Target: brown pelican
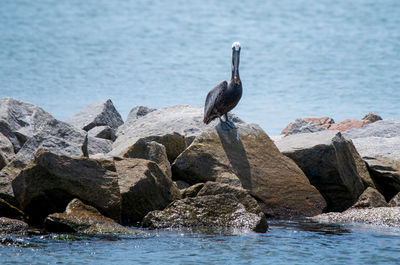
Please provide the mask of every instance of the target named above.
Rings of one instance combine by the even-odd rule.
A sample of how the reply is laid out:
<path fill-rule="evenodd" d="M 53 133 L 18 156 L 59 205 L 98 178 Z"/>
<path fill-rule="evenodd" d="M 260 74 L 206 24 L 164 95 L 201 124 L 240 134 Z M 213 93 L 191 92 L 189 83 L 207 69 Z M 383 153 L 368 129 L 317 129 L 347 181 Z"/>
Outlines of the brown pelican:
<path fill-rule="evenodd" d="M 220 119 L 222 129 L 227 130 L 234 129 L 235 127 L 233 123 L 228 118 L 227 113 L 233 109 L 238 103 L 241 98 L 242 94 L 242 84 L 239 75 L 239 63 L 240 53 L 241 47 L 239 42 L 234 42 L 232 45 L 232 73 L 230 81 L 228 82 L 225 80 L 216 85 L 208 94 L 205 103 L 204 112 L 204 116 L 203 123 L 208 124 L 216 118 Z M 225 117 L 225 122 L 220 118 L 224 115 Z"/>

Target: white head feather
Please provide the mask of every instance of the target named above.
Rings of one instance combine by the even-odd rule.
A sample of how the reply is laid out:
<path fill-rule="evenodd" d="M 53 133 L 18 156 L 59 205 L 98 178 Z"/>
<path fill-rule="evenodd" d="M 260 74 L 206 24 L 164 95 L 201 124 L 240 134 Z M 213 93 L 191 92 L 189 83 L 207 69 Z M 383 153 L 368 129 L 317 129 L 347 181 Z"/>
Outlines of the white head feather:
<path fill-rule="evenodd" d="M 233 48 L 237 51 L 240 50 L 241 46 L 239 42 L 234 42 L 232 45 L 232 50 Z"/>

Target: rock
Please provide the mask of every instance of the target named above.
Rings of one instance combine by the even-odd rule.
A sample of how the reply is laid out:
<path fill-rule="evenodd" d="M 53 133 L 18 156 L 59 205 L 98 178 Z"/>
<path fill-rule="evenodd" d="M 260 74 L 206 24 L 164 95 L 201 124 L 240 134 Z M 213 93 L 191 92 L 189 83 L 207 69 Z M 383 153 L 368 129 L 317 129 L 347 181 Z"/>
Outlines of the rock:
<path fill-rule="evenodd" d="M 258 125 L 252 124 L 239 123 L 236 130 L 226 131 L 222 130 L 220 125 L 208 129 L 202 132 L 194 141 L 176 160 L 172 166 L 173 175 L 175 179 L 185 181 L 192 185 L 201 182 L 214 181 L 228 184 L 249 190 L 251 195 L 263 203 L 264 212 L 269 216 L 280 217 L 309 216 L 321 213 L 326 204 L 319 192 L 311 185 L 304 174 L 292 160 L 282 155 L 272 141 Z"/>
<path fill-rule="evenodd" d="M 143 138 L 137 141 L 134 145 L 129 148 L 123 153 L 123 157 L 128 158 L 139 158 L 143 159 L 150 160 L 158 164 L 161 170 L 170 178 L 172 178 L 171 167 L 167 155 L 165 146 L 154 141 L 149 141 Z"/>
<path fill-rule="evenodd" d="M 329 211 L 343 211 L 355 203 L 358 198 L 363 192 L 367 186 L 375 187 L 365 164 L 351 142 L 343 138 L 340 132 L 328 130 L 309 134 L 299 134 L 285 137 L 275 143 L 282 153 L 295 161 L 297 165 L 301 168 L 311 182 L 321 193 L 327 201 Z"/>
<path fill-rule="evenodd" d="M 381 194 L 375 189 L 371 187 L 368 187 L 360 196 L 358 200 L 352 207 L 355 208 L 364 208 L 383 207 L 387 207 L 388 205 L 383 195 Z"/>
<path fill-rule="evenodd" d="M 76 128 L 64 122 L 53 119 L 42 125 L 40 130 L 32 137 L 26 141 L 24 145 L 9 164 L 0 171 L 0 193 L 10 195 L 8 196 L 13 196 L 13 192 L 11 188 L 11 182 L 20 172 L 34 157 L 34 155 L 41 146 L 48 149 L 55 154 L 80 157 L 78 156 L 88 156 L 87 149 L 87 133 L 84 131 Z"/>
<path fill-rule="evenodd" d="M 357 138 L 372 137 L 382 137 L 387 138 L 396 137 L 400 136 L 400 119 L 387 119 L 385 120 L 380 120 L 369 124 L 365 126 L 358 129 L 347 130 L 347 131 L 342 133 L 344 137 L 353 140 Z"/>
<path fill-rule="evenodd" d="M 118 182 L 120 189 L 122 200 L 122 222 L 125 224 L 135 224 L 141 221 L 146 214 L 151 211 L 164 209 L 169 203 L 181 197 L 180 192 L 175 183 L 166 175 L 164 173 L 157 164 L 151 161 L 142 159 L 124 159 L 115 161 L 115 163 L 118 175 Z"/>
<path fill-rule="evenodd" d="M 182 198 L 192 197 L 196 197 L 199 191 L 204 187 L 204 183 L 198 183 L 196 184 L 195 184 L 182 190 Z"/>
<path fill-rule="evenodd" d="M 15 219 L 24 220 L 24 213 L 19 209 L 8 202 L 0 198 L 0 217 L 6 217 Z"/>
<path fill-rule="evenodd" d="M 375 121 L 382 120 L 382 117 L 372 112 L 371 112 L 367 114 L 361 119 L 363 120 L 367 120 L 371 122 L 369 123 L 377 122 Z"/>
<path fill-rule="evenodd" d="M 176 184 L 179 190 L 180 188 L 181 192 L 183 190 L 189 187 L 191 187 L 189 186 L 191 185 L 186 182 L 181 180 L 178 180 L 173 182 L 177 183 Z"/>
<path fill-rule="evenodd" d="M 296 119 L 286 130 L 286 136 L 295 134 L 304 133 L 311 133 L 326 130 L 325 128 L 319 125 L 314 124 L 313 122 L 309 122 L 299 118 L 300 119 Z"/>
<path fill-rule="evenodd" d="M 140 118 L 141 118 L 149 113 L 157 110 L 157 109 L 144 106 L 134 106 L 136 107 L 132 108 L 127 117 L 126 122 L 127 123 L 134 121 Z"/>
<path fill-rule="evenodd" d="M 390 207 L 399 207 L 400 205 L 400 192 L 398 193 L 390 200 L 388 204 L 389 204 Z"/>
<path fill-rule="evenodd" d="M 400 207 L 380 207 L 376 208 L 365 208 L 361 209 L 357 208 L 351 208 L 341 213 L 334 212 L 330 213 L 323 214 L 315 216 L 310 219 L 317 222 L 326 223 L 361 223 L 375 225 L 391 226 L 396 227 L 400 227 Z"/>
<path fill-rule="evenodd" d="M 71 157 L 55 154 L 45 149 L 40 149 L 36 154 L 34 160 L 26 167 L 21 172 L 12 182 L 12 186 L 15 196 L 21 207 L 21 209 L 31 217 L 31 221 L 36 224 L 41 222 L 48 214 L 63 211 L 68 203 L 74 198 L 78 198 L 96 207 L 103 214 L 116 220 L 120 220 L 121 208 L 121 198 L 118 183 L 118 176 L 113 161 L 105 160 L 95 160 L 87 158 Z"/>
<path fill-rule="evenodd" d="M 1 132 L 0 134 L 0 170 L 11 161 L 15 153 L 14 152 L 14 148 L 12 144 L 7 137 L 5 137 Z"/>
<path fill-rule="evenodd" d="M 126 149 L 134 144 L 138 139 L 150 136 L 162 136 L 177 133 L 185 137 L 188 146 L 194 138 L 196 136 L 204 129 L 208 127 L 202 122 L 203 118 L 203 108 L 194 106 L 184 105 L 175 105 L 156 110 L 151 112 L 139 119 L 128 122 L 118 128 L 117 133 L 117 138 L 113 145 L 113 151 L 110 153 L 115 156 L 121 156 L 121 154 Z M 215 121 L 211 124 L 217 124 L 219 121 Z M 168 147 L 166 146 L 168 154 L 169 152 Z"/>
<path fill-rule="evenodd" d="M 243 230 L 252 230 L 258 232 L 266 232 L 268 226 L 264 215 L 261 211 L 257 214 L 248 211 L 244 205 L 240 203 L 238 199 L 233 194 L 220 194 L 216 195 L 200 196 L 193 198 L 187 198 L 173 202 L 167 208 L 162 211 L 153 211 L 146 215 L 143 221 L 143 226 L 151 229 L 174 228 L 189 228 L 199 230 L 215 231 L 217 229 L 226 232 L 235 232 Z"/>
<path fill-rule="evenodd" d="M 97 126 L 103 126 L 107 125 L 112 128 L 116 129 L 123 124 L 123 120 L 118 112 L 115 108 L 111 100 L 107 99 L 98 101 L 91 104 L 86 107 L 67 120 L 66 122 L 78 128 L 88 131 L 93 128 Z"/>
<path fill-rule="evenodd" d="M 117 223 L 113 220 L 111 218 L 105 217 L 95 208 L 85 204 L 78 199 L 73 199 L 67 206 L 64 213 L 54 213 L 47 216 L 44 223 L 46 230 L 53 232 L 69 232 L 89 234 L 136 234 L 135 230 L 123 226 Z"/>
<path fill-rule="evenodd" d="M 346 119 L 344 120 L 330 125 L 329 130 L 337 130 L 342 132 L 351 129 L 360 128 L 370 123 L 370 121 L 369 120 L 355 119 Z"/>
<path fill-rule="evenodd" d="M 24 143 L 40 130 L 42 126 L 51 120 L 55 120 L 53 116 L 41 108 L 32 104 L 17 100 L 12 98 L 7 97 L 5 98 L 0 98 L 0 133 L 7 137 L 14 147 L 14 152 L 18 152 L 20 148 L 24 145 Z"/>
<path fill-rule="evenodd" d="M 330 125 L 334 123 L 334 121 L 332 118 L 326 117 L 303 117 L 305 118 L 298 118 L 307 122 L 310 122 L 318 126 L 320 126 L 326 129 L 328 129 Z M 288 129 L 290 129 L 295 122 L 294 120 L 293 122 L 291 122 L 285 127 L 281 133 L 281 135 L 287 133 Z"/>
<path fill-rule="evenodd" d="M 88 135 L 89 137 L 93 137 L 105 139 L 113 141 L 116 139 L 115 130 L 109 126 L 96 126 L 88 131 Z"/>
<path fill-rule="evenodd" d="M 20 220 L 12 219 L 5 217 L 0 217 L 0 234 L 7 234 L 22 235 L 26 235 L 27 233 L 28 228 L 28 224 Z"/>
<path fill-rule="evenodd" d="M 110 152 L 112 148 L 112 141 L 110 140 L 103 139 L 89 136 L 88 139 L 87 148 L 89 156 L 90 155 L 92 155 L 100 153 L 106 154 Z"/>

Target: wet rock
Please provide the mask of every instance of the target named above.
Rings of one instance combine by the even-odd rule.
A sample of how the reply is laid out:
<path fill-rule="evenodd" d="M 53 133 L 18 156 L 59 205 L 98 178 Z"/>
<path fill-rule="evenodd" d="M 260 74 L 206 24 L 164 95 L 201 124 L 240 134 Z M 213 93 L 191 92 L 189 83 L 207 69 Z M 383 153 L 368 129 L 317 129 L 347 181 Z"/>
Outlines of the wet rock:
<path fill-rule="evenodd" d="M 326 117 L 303 117 L 305 118 L 298 118 L 307 122 L 310 122 L 318 126 L 320 126 L 326 129 L 328 129 L 330 125 L 334 123 L 334 121 L 332 118 Z M 294 120 L 293 122 L 291 122 L 285 127 L 281 133 L 282 134 L 286 134 L 287 132 L 292 126 L 295 122 Z"/>
<path fill-rule="evenodd" d="M 141 221 L 146 214 L 151 211 L 163 209 L 171 202 L 181 197 L 180 192 L 175 183 L 166 175 L 164 173 L 157 164 L 151 161 L 142 159 L 124 159 L 115 161 L 115 163 L 118 175 L 118 182 L 122 199 L 122 222 L 125 224 L 135 224 Z"/>
<path fill-rule="evenodd" d="M 286 129 L 286 136 L 295 134 L 304 133 L 311 133 L 326 130 L 325 128 L 312 122 L 309 122 L 303 119 L 299 119 L 301 118 L 297 119 Z"/>
<path fill-rule="evenodd" d="M 199 183 L 195 184 L 182 190 L 182 198 L 192 197 L 196 197 L 199 191 L 203 188 L 204 184 L 205 183 Z"/>
<path fill-rule="evenodd" d="M 110 140 L 113 141 L 116 139 L 115 130 L 109 126 L 97 126 L 88 131 L 88 135 L 89 137 L 93 137 Z"/>
<path fill-rule="evenodd" d="M 28 228 L 28 224 L 20 220 L 13 219 L 5 217 L 0 217 L 0 234 L 7 234 L 22 235 L 26 235 Z"/>
<path fill-rule="evenodd" d="M 55 154 L 59 154 L 78 157 L 83 156 L 88 156 L 87 149 L 87 134 L 85 131 L 78 129 L 67 123 L 53 119 L 44 124 L 41 125 L 41 129 L 32 137 L 26 141 L 24 145 L 9 164 L 0 171 L 0 193 L 6 195 L 13 196 L 13 192 L 11 186 L 11 182 L 29 162 L 33 159 L 35 154 L 39 148 L 43 147 L 48 149 Z"/>
<path fill-rule="evenodd" d="M 311 219 L 317 222 L 326 223 L 361 223 L 375 225 L 379 225 L 396 227 L 400 227 L 400 207 L 379 207 L 377 208 L 366 208 L 362 209 L 356 208 L 351 208 L 341 213 L 335 212 L 323 214 L 316 216 L 312 217 Z"/>
<path fill-rule="evenodd" d="M 121 198 L 118 183 L 118 176 L 113 161 L 105 160 L 95 160 L 87 158 L 72 158 L 67 156 L 55 154 L 45 149 L 40 149 L 36 154 L 34 160 L 26 167 L 21 172 L 12 182 L 12 186 L 16 198 L 20 205 L 22 210 L 30 216 L 33 223 L 40 223 L 48 214 L 56 212 L 62 212 L 70 201 L 74 198 L 78 198 L 89 203 L 99 209 L 101 213 L 116 220 L 120 220 L 121 208 Z"/>
<path fill-rule="evenodd" d="M 342 132 L 351 129 L 360 128 L 370 123 L 370 121 L 369 120 L 355 119 L 346 119 L 344 120 L 330 125 L 329 130 L 337 130 Z"/>
<path fill-rule="evenodd" d="M 118 112 L 115 108 L 111 100 L 107 99 L 98 101 L 91 104 L 86 107 L 67 120 L 66 122 L 78 128 L 88 131 L 93 128 L 97 126 L 103 126 L 107 125 L 112 128 L 116 129 L 123 124 L 123 120 Z"/>
<path fill-rule="evenodd" d="M 151 229 L 174 228 L 187 228 L 212 231 L 219 230 L 226 232 L 234 232 L 244 230 L 252 230 L 258 232 L 266 232 L 268 226 L 264 215 L 261 211 L 257 214 L 247 211 L 246 207 L 232 194 L 220 194 L 216 195 L 199 196 L 192 198 L 187 198 L 173 202 L 167 208 L 162 211 L 151 211 L 143 220 L 143 226 Z"/>
<path fill-rule="evenodd" d="M 369 123 L 377 122 L 375 121 L 382 120 L 382 117 L 372 112 L 371 112 L 367 114 L 361 119 L 363 120 L 367 120 L 371 122 Z"/>
<path fill-rule="evenodd" d="M 328 130 L 311 134 L 299 134 L 285 137 L 275 143 L 281 152 L 285 155 L 293 159 L 306 175 L 312 184 L 319 190 L 326 200 L 330 211 L 342 211 L 354 204 L 367 186 L 375 187 L 365 164 L 351 142 L 343 138 L 340 132 Z"/>
<path fill-rule="evenodd" d="M 5 98 L 0 98 L 0 133 L 7 137 L 12 144 L 15 152 L 18 152 L 25 142 L 42 129 L 40 128 L 49 121 L 54 119 L 53 116 L 41 108 L 32 104 L 11 98 L 7 97 Z"/>
<path fill-rule="evenodd" d="M 388 204 L 385 199 L 383 195 L 379 193 L 376 189 L 369 187 L 360 195 L 358 201 L 351 207 L 356 208 L 363 208 L 384 207 L 388 207 Z"/>
<path fill-rule="evenodd" d="M 12 144 L 7 137 L 5 137 L 1 132 L 0 134 L 0 170 L 9 163 L 12 159 L 14 155 L 14 148 Z"/>
<path fill-rule="evenodd" d="M 398 193 L 390 200 L 388 204 L 389 204 L 390 207 L 399 207 L 400 205 L 400 192 Z"/>
<path fill-rule="evenodd" d="M 136 107 L 132 108 L 127 117 L 126 122 L 127 123 L 131 122 L 143 117 L 149 113 L 157 110 L 157 109 L 144 106 L 134 106 Z"/>
<path fill-rule="evenodd" d="M 135 230 L 120 225 L 110 218 L 104 216 L 95 208 L 89 205 L 87 205 L 78 199 L 73 199 L 67 206 L 65 212 L 61 213 L 54 213 L 47 216 L 44 223 L 46 230 L 53 232 L 71 232 L 89 234 L 136 234 Z"/>
<path fill-rule="evenodd" d="M 104 139 L 93 137 L 89 136 L 88 139 L 87 148 L 89 156 L 90 155 L 98 154 L 99 153 L 106 154 L 110 152 L 112 148 L 112 141 Z"/>
<path fill-rule="evenodd" d="M 24 213 L 19 209 L 8 202 L 0 198 L 0 217 L 6 217 L 15 219 L 24 220 Z"/>
<path fill-rule="evenodd" d="M 263 211 L 270 216 L 309 216 L 321 213 L 326 204 L 319 192 L 311 185 L 304 174 L 292 160 L 281 154 L 272 141 L 258 125 L 237 123 L 237 130 L 225 131 L 221 129 L 220 125 L 208 129 L 202 132 L 186 150 L 177 158 L 172 167 L 174 178 L 185 181 L 192 185 L 201 182 L 214 181 L 228 184 L 249 190 L 251 195 L 263 202 Z"/>

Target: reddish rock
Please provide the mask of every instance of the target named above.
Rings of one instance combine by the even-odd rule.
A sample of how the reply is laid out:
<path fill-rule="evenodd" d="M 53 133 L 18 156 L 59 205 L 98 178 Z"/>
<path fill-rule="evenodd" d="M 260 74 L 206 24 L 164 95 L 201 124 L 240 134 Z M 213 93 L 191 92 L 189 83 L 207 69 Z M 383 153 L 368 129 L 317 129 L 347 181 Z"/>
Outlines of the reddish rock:
<path fill-rule="evenodd" d="M 327 129 L 332 125 L 330 124 L 334 124 L 334 120 L 332 118 L 328 117 L 304 117 L 302 119 L 308 122 L 311 122 L 315 124 L 323 127 Z M 292 121 L 285 127 L 281 133 L 282 134 L 286 134 L 288 130 L 292 125 L 295 122 L 293 121 Z"/>
<path fill-rule="evenodd" d="M 368 120 L 356 119 L 346 119 L 337 123 L 332 124 L 327 128 L 330 130 L 334 130 L 345 131 L 351 129 L 355 129 L 360 128 L 372 122 Z"/>

